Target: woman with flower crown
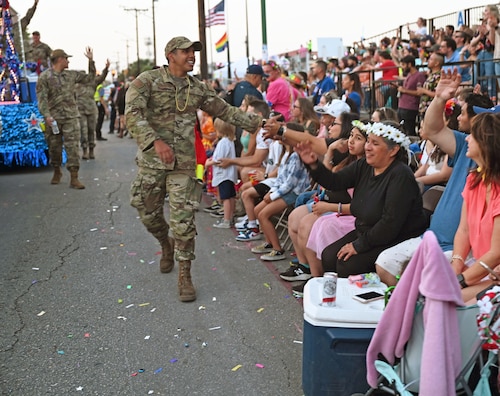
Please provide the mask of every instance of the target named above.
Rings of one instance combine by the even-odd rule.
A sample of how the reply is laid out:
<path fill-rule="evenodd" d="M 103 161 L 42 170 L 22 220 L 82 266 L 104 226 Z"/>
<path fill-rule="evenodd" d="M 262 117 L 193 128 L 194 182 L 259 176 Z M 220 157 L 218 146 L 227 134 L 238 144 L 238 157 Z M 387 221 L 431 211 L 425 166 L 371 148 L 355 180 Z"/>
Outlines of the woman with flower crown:
<path fill-rule="evenodd" d="M 391 121 L 367 125 L 367 141 L 365 147 L 365 157 L 334 173 L 325 168 L 307 142 L 301 143 L 296 149 L 302 160 L 308 167 L 312 178 L 326 188 L 334 191 L 355 188 L 350 208 L 352 214 L 356 217 L 355 230 L 349 233 L 323 250 L 322 257 L 322 264 L 325 271 L 335 271 L 341 277 L 375 271 L 375 260 L 381 251 L 404 240 L 421 234 L 427 228 L 427 221 L 423 211 L 421 194 L 413 174 L 407 163 L 410 140 L 399 128 L 398 124 Z"/>

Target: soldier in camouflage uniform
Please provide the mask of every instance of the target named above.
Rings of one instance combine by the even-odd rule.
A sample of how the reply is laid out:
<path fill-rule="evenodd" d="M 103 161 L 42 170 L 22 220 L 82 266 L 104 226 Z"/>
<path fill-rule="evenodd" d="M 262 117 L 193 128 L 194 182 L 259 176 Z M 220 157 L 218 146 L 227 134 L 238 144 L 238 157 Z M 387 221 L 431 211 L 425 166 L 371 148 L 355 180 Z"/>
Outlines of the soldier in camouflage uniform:
<path fill-rule="evenodd" d="M 80 115 L 81 144 L 83 153 L 82 155 L 82 159 L 95 159 L 94 153 L 95 141 L 95 127 L 97 119 L 97 110 L 94 99 L 95 88 L 104 81 L 108 73 L 108 69 L 110 65 L 110 62 L 108 58 L 105 66 L 100 75 L 95 77 L 95 81 L 91 83 L 79 83 L 75 85 L 78 110 Z"/>
<path fill-rule="evenodd" d="M 51 48 L 47 44 L 40 41 L 40 34 L 37 30 L 32 33 L 32 42 L 26 54 L 28 61 L 34 62 L 39 64 L 39 70 L 41 71 L 46 70 L 49 66 L 48 62 L 51 56 L 52 52 Z"/>
<path fill-rule="evenodd" d="M 201 185 L 195 177 L 196 158 L 195 151 L 195 133 L 194 129 L 197 109 L 201 109 L 211 115 L 249 131 L 256 131 L 262 123 L 261 116 L 245 113 L 223 101 L 213 89 L 201 81 L 187 74 L 193 70 L 195 59 L 195 51 L 200 51 L 202 47 L 201 42 L 192 42 L 184 37 L 175 37 L 166 44 L 165 52 L 168 62 L 168 66 L 144 72 L 131 83 L 126 94 L 126 120 L 127 128 L 139 144 L 136 160 L 139 167 L 138 174 L 132 184 L 131 193 L 131 204 L 138 210 L 141 220 L 148 230 L 162 245 L 162 254 L 160 265 L 161 272 L 170 272 L 174 265 L 174 246 L 175 258 L 179 263 L 179 276 L 178 280 L 179 296 L 180 301 L 192 301 L 196 299 L 196 292 L 191 280 L 191 261 L 195 259 L 194 239 L 196 234 L 194 212 L 201 198 Z M 164 202 L 167 191 L 169 196 L 170 219 L 169 223 L 164 219 Z"/>
<path fill-rule="evenodd" d="M 87 46 L 85 55 L 89 60 L 89 74 L 79 71 L 67 70 L 69 63 L 68 59 L 69 55 L 60 49 L 54 50 L 51 55 L 51 68 L 41 73 L 37 82 L 36 90 L 39 110 L 45 120 L 45 137 L 49 148 L 50 162 L 54 169 L 54 174 L 50 184 L 59 184 L 62 176 L 61 168 L 63 140 L 67 156 L 67 167 L 71 175 L 70 187 L 78 189 L 86 188 L 78 179 L 79 161 L 79 146 L 80 134 L 79 115 L 74 92 L 76 83 L 84 83 L 94 82 L 96 71 L 93 59 L 93 50 Z M 52 127 L 52 121 L 56 121 L 60 133 L 54 135 Z"/>

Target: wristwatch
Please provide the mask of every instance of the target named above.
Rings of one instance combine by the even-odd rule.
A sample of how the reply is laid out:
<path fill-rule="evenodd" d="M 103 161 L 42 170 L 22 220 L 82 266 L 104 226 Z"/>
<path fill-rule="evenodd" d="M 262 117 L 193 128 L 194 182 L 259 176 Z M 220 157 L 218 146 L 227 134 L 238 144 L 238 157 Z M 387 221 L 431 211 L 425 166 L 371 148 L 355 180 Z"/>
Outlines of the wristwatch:
<path fill-rule="evenodd" d="M 286 131 L 286 127 L 282 126 L 280 126 L 277 132 L 277 135 L 281 137 Z"/>
<path fill-rule="evenodd" d="M 462 289 L 467 288 L 468 286 L 466 282 L 462 273 L 457 275 L 457 279 Z"/>

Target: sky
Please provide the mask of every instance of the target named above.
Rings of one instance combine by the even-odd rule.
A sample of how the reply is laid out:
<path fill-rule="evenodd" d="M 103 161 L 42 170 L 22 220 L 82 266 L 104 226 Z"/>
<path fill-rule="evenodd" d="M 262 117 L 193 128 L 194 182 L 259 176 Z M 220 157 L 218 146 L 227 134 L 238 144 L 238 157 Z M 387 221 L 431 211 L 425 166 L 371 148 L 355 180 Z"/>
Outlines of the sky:
<path fill-rule="evenodd" d="M 171 37 L 182 35 L 192 40 L 198 40 L 198 0 L 148 0 L 39 0 L 37 10 L 27 29 L 28 33 L 37 30 L 41 33 L 41 41 L 47 43 L 52 49 L 61 48 L 71 55 L 69 67 L 73 69 L 87 69 L 87 61 L 84 54 L 86 46 L 93 47 L 97 70 L 102 69 L 107 58 L 111 61 L 111 69 L 123 70 L 129 62 L 136 62 L 138 42 L 140 59 L 153 58 L 153 23 L 152 8 L 154 3 L 157 56 L 157 64 L 165 64 L 164 47 Z M 269 55 L 295 50 L 312 39 L 313 50 L 317 50 L 315 41 L 319 37 L 342 37 L 344 45 L 350 45 L 355 41 L 394 29 L 407 22 L 415 22 L 419 16 L 426 18 L 443 15 L 462 9 L 485 5 L 490 3 L 474 0 L 456 0 L 452 2 L 423 0 L 409 4 L 399 0 L 376 1 L 372 0 L 354 0 L 343 2 L 329 0 L 266 0 L 266 19 L 268 50 Z M 228 59 L 226 53 L 216 54 L 215 43 L 227 29 L 229 37 L 231 60 L 235 61 L 246 57 L 245 37 L 248 23 L 250 57 L 262 59 L 262 37 L 261 0 L 226 0 L 226 25 L 218 25 L 206 30 L 208 61 L 224 62 Z M 10 5 L 23 16 L 35 0 L 10 0 Z M 217 4 L 220 0 L 205 0 L 205 11 Z M 129 11 L 134 9 L 147 11 Z"/>

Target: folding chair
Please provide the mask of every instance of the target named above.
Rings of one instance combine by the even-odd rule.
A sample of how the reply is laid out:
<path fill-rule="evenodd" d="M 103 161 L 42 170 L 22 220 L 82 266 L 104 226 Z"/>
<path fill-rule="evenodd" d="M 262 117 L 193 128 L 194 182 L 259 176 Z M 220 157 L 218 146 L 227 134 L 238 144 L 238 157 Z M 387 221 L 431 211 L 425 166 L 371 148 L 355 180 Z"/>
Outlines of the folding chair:
<path fill-rule="evenodd" d="M 275 226 L 275 230 L 276 230 L 278 234 L 278 238 L 280 239 L 283 249 L 287 250 L 291 249 L 292 242 L 288 233 L 288 215 L 294 210 L 294 205 L 288 205 L 281 213 L 277 218 Z"/>

